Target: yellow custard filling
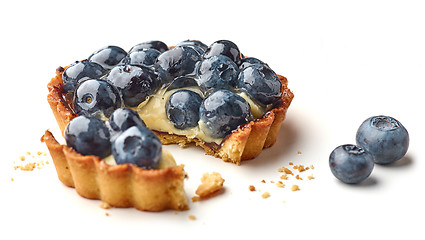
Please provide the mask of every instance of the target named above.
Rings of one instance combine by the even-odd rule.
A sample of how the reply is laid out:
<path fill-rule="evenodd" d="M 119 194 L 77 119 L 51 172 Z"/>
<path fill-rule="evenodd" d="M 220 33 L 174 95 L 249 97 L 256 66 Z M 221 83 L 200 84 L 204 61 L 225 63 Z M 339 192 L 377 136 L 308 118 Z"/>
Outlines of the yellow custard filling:
<path fill-rule="evenodd" d="M 157 169 L 163 169 L 177 166 L 177 165 L 173 156 L 167 151 L 163 149 L 159 165 L 158 165 Z M 103 159 L 102 160 L 109 165 L 117 165 L 117 164 L 113 156 L 114 155 L 109 155 L 109 156 Z"/>
<path fill-rule="evenodd" d="M 137 108 L 133 108 L 133 110 L 137 111 L 142 120 L 143 120 L 149 129 L 167 133 L 185 136 L 190 139 L 196 138 L 206 142 L 220 144 L 223 139 L 221 138 L 214 138 L 206 134 L 204 130 L 205 128 L 203 122 L 199 121 L 196 127 L 185 129 L 179 129 L 175 128 L 173 123 L 168 119 L 165 106 L 171 94 L 179 90 L 184 89 L 190 90 L 195 92 L 202 96 L 204 95 L 198 87 L 184 87 L 186 88 L 175 89 L 168 91 L 166 89 L 162 89 L 153 95 L 149 97 L 149 99 L 142 103 Z M 251 111 L 255 119 L 262 117 L 269 107 L 263 107 L 255 103 L 244 93 L 239 93 L 239 95 L 245 99 L 249 104 L 251 108 Z"/>

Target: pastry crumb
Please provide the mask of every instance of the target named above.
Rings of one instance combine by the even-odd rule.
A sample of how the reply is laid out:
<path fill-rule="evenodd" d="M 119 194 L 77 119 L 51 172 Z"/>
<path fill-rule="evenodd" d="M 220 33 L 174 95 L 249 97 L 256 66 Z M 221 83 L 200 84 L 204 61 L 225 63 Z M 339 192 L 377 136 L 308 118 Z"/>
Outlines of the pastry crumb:
<path fill-rule="evenodd" d="M 224 181 L 225 181 L 219 173 L 215 172 L 211 173 L 204 173 L 201 179 L 201 183 L 198 187 L 196 191 L 196 194 L 201 198 L 205 198 L 210 196 L 214 193 L 222 189 Z"/>
<path fill-rule="evenodd" d="M 282 181 L 278 181 L 276 184 L 277 187 L 281 188 L 285 187 L 285 183 L 284 185 Z"/>
<path fill-rule="evenodd" d="M 14 178 L 12 176 L 11 181 L 14 181 Z"/>
<path fill-rule="evenodd" d="M 298 180 L 303 180 L 297 173 L 296 178 Z"/>
<path fill-rule="evenodd" d="M 107 212 L 106 211 L 105 216 L 109 216 L 111 215 Z"/>
<path fill-rule="evenodd" d="M 109 203 L 103 202 L 99 205 L 100 208 L 105 209 L 110 209 L 111 207 L 111 205 Z"/>
<path fill-rule="evenodd" d="M 25 161 L 25 156 L 20 156 L 19 158 L 21 161 Z"/>
<path fill-rule="evenodd" d="M 284 174 L 280 176 L 280 179 L 284 180 L 288 180 L 288 176 L 285 174 Z"/>
<path fill-rule="evenodd" d="M 194 196 L 193 198 L 192 196 L 192 202 L 196 202 L 201 200 L 202 199 L 198 196 Z"/>
<path fill-rule="evenodd" d="M 308 178 L 310 180 L 314 179 L 314 176 L 313 175 L 309 175 Z"/>
<path fill-rule="evenodd" d="M 265 192 L 262 194 L 262 198 L 265 199 L 269 197 L 270 197 L 270 193 L 269 192 Z"/>
<path fill-rule="evenodd" d="M 196 217 L 194 215 L 190 215 L 187 217 L 191 220 L 196 220 Z"/>
<path fill-rule="evenodd" d="M 292 185 L 291 190 L 292 191 L 299 191 L 300 189 L 298 185 Z"/>
<path fill-rule="evenodd" d="M 249 187 L 250 192 L 251 191 L 255 191 L 256 190 L 255 186 L 251 185 Z"/>

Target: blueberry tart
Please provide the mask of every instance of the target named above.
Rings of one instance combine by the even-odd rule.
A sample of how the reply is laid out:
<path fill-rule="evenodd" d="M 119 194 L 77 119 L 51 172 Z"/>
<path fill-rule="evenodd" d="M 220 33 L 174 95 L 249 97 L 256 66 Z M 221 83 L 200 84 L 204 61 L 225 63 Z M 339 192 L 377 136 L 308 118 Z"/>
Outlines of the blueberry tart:
<path fill-rule="evenodd" d="M 48 130 L 42 139 L 47 144 L 54 160 L 60 180 L 69 186 L 75 187 L 80 194 L 88 198 L 101 199 L 114 206 L 133 206 L 139 209 L 157 211 L 168 208 L 187 209 L 187 204 L 183 189 L 184 169 L 165 157 L 171 155 L 159 149 L 162 144 L 177 144 L 184 146 L 193 143 L 203 148 L 205 153 L 239 165 L 244 160 L 252 159 L 259 155 L 263 149 L 273 146 L 289 106 L 294 96 L 287 86 L 287 78 L 276 74 L 264 61 L 242 55 L 236 44 L 228 40 L 220 40 L 208 45 L 196 40 L 186 40 L 169 47 L 161 41 L 150 41 L 135 45 L 127 52 L 118 46 L 109 46 L 96 51 L 87 58 L 56 70 L 56 75 L 48 84 L 48 103 L 68 144 L 60 145 Z M 142 198 L 156 198 L 160 195 L 169 200 L 156 200 L 156 204 L 137 200 L 135 194 Z M 98 132 L 73 133 L 72 129 L 87 129 Z M 106 196 L 116 191 L 123 194 L 119 195 Z M 144 148 L 141 139 L 148 139 Z M 85 128 L 76 122 L 91 126 Z M 129 189 L 128 185 L 139 189 Z"/>

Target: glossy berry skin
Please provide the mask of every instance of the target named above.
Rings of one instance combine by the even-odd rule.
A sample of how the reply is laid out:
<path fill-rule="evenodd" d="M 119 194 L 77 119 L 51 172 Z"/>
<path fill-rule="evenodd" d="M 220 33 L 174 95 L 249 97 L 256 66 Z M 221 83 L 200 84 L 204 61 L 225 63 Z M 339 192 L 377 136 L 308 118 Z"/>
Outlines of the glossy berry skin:
<path fill-rule="evenodd" d="M 252 118 L 250 110 L 250 105 L 240 96 L 228 90 L 219 90 L 212 93 L 202 101 L 200 109 L 200 125 L 202 125 L 203 131 L 210 136 L 217 138 L 223 138 L 234 130 L 240 125 L 247 123 Z"/>
<path fill-rule="evenodd" d="M 80 62 L 76 62 L 67 68 L 65 70 L 62 75 L 63 84 L 64 92 L 66 93 L 74 91 L 79 82 L 89 79 L 98 79 L 104 76 L 107 72 L 102 66 L 98 64 L 93 62 L 89 62 L 88 60 L 84 60 Z"/>
<path fill-rule="evenodd" d="M 236 44 L 228 40 L 220 40 L 211 44 L 207 50 L 205 52 L 203 56 L 205 60 L 206 59 L 213 56 L 220 55 L 224 55 L 228 57 L 233 61 L 239 66 L 241 63 L 241 54 Z"/>
<path fill-rule="evenodd" d="M 350 145 L 342 145 L 334 149 L 330 155 L 329 160 L 329 164 L 331 171 L 335 177 L 345 183 L 353 184 L 358 183 L 366 179 L 371 173 L 374 167 L 373 156 L 369 153 L 360 147 L 354 145 Z"/>
<path fill-rule="evenodd" d="M 167 84 L 172 82 L 175 77 L 193 74 L 195 69 L 195 65 L 201 58 L 200 54 L 192 48 L 183 46 L 184 47 L 176 47 L 169 50 L 161 54 L 158 58 L 154 66 L 156 71 L 158 72 L 158 75 L 163 84 Z"/>
<path fill-rule="evenodd" d="M 124 107 L 123 108 L 119 108 L 114 111 L 111 115 L 107 123 L 111 131 L 111 138 L 115 139 L 116 137 L 127 129 L 133 126 L 137 126 L 146 127 L 145 123 L 144 122 L 140 117 L 137 112 L 131 109 Z"/>
<path fill-rule="evenodd" d="M 80 83 L 77 87 L 74 93 L 74 98 L 73 103 L 74 111 L 79 115 L 83 115 L 92 116 L 101 119 L 105 117 L 107 118 L 111 115 L 113 111 L 121 106 L 121 98 L 116 88 L 104 80 L 90 79 Z"/>
<path fill-rule="evenodd" d="M 229 58 L 223 55 L 216 55 L 204 60 L 199 64 L 196 72 L 197 76 L 197 81 L 200 88 L 204 93 L 215 90 L 224 89 L 233 90 L 237 85 L 239 70 L 238 66 Z"/>
<path fill-rule="evenodd" d="M 194 48 L 195 50 L 201 54 L 204 54 L 205 52 L 208 48 L 208 46 L 202 42 L 198 40 L 185 40 L 175 45 L 176 47 L 179 46 L 185 46 Z"/>
<path fill-rule="evenodd" d="M 155 49 L 142 49 L 128 53 L 126 57 L 124 57 L 120 63 L 121 64 L 123 65 L 128 64 L 136 65 L 149 66 L 154 66 L 152 65 L 156 62 L 156 58 L 162 53 Z"/>
<path fill-rule="evenodd" d="M 115 66 L 120 63 L 120 62 L 127 54 L 127 52 L 121 48 L 117 46 L 107 46 L 96 51 L 87 59 L 91 62 L 99 63 L 97 64 L 101 65 L 104 68 L 108 70 L 112 69 Z"/>
<path fill-rule="evenodd" d="M 240 73 L 238 79 L 238 86 L 241 90 L 245 92 L 254 100 L 258 103 L 264 105 L 272 104 L 280 99 L 282 92 L 282 86 L 281 82 L 275 72 L 268 67 L 264 65 L 260 64 L 253 64 L 243 69 Z"/>
<path fill-rule="evenodd" d="M 64 134 L 67 145 L 75 150 L 79 153 L 83 155 L 95 155 L 101 158 L 103 158 L 111 154 L 110 134 L 108 129 L 105 125 L 104 122 L 96 118 L 89 116 L 77 116 L 76 118 L 72 119 L 66 127 Z"/>
<path fill-rule="evenodd" d="M 365 120 L 358 129 L 356 136 L 356 140 L 357 144 L 373 155 L 375 163 L 382 164 L 390 164 L 402 158 L 407 152 L 409 145 L 409 135 L 405 127 L 397 120 L 388 116 L 374 116 Z"/>
<path fill-rule="evenodd" d="M 187 87 L 199 86 L 195 78 L 188 76 L 182 76 L 180 77 L 176 77 L 167 88 L 168 92 L 170 90 L 177 89 Z"/>
<path fill-rule="evenodd" d="M 132 65 L 126 64 L 128 65 L 120 65 L 113 68 L 106 77 L 106 81 L 107 81 L 117 88 L 121 94 L 125 105 L 131 107 L 136 107 L 141 103 L 146 100 L 147 97 L 155 92 L 159 86 L 160 86 L 156 75 L 152 69 L 144 66 L 140 66 Z"/>
<path fill-rule="evenodd" d="M 156 169 L 159 164 L 162 152 L 162 147 L 161 143 L 159 139 L 153 132 L 146 128 L 139 126 L 134 126 L 129 128 L 119 135 L 112 144 L 112 153 L 115 160 L 117 164 L 124 164 L 128 163 L 137 165 L 139 167 L 147 169 Z"/>
<path fill-rule="evenodd" d="M 132 47 L 129 52 L 132 52 L 137 51 L 143 49 L 155 49 L 162 53 L 168 50 L 169 49 L 167 45 L 164 42 L 156 40 L 152 40 L 154 41 L 149 41 L 141 43 L 138 44 Z"/>
<path fill-rule="evenodd" d="M 268 67 L 268 65 L 262 61 L 256 58 L 252 57 L 246 57 L 248 58 L 243 58 L 241 61 L 241 65 L 239 66 L 241 70 L 245 68 L 254 64 L 260 64 L 264 65 Z"/>
<path fill-rule="evenodd" d="M 165 107 L 168 119 L 170 120 L 177 129 L 184 129 L 194 127 L 198 125 L 199 117 L 199 110 L 202 100 L 203 100 L 200 95 L 192 91 L 188 90 L 179 90 L 170 95 Z"/>

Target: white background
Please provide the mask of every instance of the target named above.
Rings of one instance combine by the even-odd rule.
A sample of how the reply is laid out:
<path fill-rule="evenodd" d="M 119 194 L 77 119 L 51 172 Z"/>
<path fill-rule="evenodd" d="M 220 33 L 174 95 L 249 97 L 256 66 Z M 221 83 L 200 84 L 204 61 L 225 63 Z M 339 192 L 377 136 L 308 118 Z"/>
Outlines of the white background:
<path fill-rule="evenodd" d="M 0 119 L 1 147 L 0 203 L 1 239 L 26 239 L 38 237 L 49 239 L 107 239 L 136 239 L 173 238 L 192 239 L 229 238 L 325 239 L 423 239 L 424 215 L 424 137 L 425 29 L 425 7 L 418 1 L 279 1 L 200 1 L 123 1 L 67 1 L 3 1 L 0 6 L 1 115 Z M 181 149 L 176 146 L 166 146 L 180 163 L 184 163 L 190 178 L 184 182 L 188 198 L 192 197 L 203 172 L 219 171 L 226 180 L 224 191 L 213 198 L 190 204 L 190 210 L 176 214 L 172 211 L 150 213 L 129 209 L 100 209 L 100 202 L 79 197 L 74 189 L 66 187 L 58 180 L 52 163 L 31 172 L 14 171 L 13 166 L 20 165 L 19 157 L 27 152 L 48 151 L 38 140 L 48 127 L 58 135 L 58 128 L 46 100 L 46 85 L 58 67 L 86 58 L 94 51 L 106 45 L 117 45 L 127 50 L 137 43 L 150 40 L 162 40 L 170 46 L 187 39 L 198 39 L 209 45 L 215 40 L 226 39 L 234 41 L 245 55 L 256 57 L 266 62 L 278 73 L 287 77 L 295 96 L 274 147 L 263 151 L 257 159 L 236 166 L 206 155 L 199 148 Z M 376 166 L 369 179 L 358 185 L 343 184 L 333 177 L 328 166 L 329 153 L 338 145 L 355 142 L 355 133 L 362 120 L 378 114 L 390 115 L 401 121 L 410 133 L 410 148 L 405 158 L 390 166 Z M 278 188 L 269 181 L 279 179 L 278 167 L 288 166 L 289 162 L 316 167 L 301 174 L 304 180 L 288 179 L 285 188 Z M 292 184 L 299 184 L 301 191 L 289 191 Z M 260 197 L 266 190 L 271 194 L 267 200 Z M 249 192 L 248 185 L 255 185 L 257 192 Z M 50 159 L 36 156 L 33 160 Z M 311 173 L 316 179 L 306 180 Z M 189 220 L 191 214 L 197 220 Z"/>

